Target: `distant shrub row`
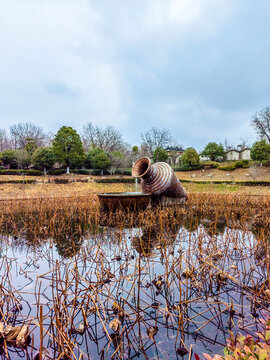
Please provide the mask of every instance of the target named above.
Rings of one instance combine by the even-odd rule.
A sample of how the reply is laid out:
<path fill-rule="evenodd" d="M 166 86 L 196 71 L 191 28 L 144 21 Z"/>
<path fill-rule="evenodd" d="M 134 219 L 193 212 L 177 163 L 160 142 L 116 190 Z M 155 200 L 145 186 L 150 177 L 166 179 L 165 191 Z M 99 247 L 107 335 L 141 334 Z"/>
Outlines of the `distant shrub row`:
<path fill-rule="evenodd" d="M 248 168 L 250 165 L 248 160 L 241 160 L 243 161 L 239 161 L 227 163 L 223 165 L 219 165 L 218 168 L 219 170 L 228 171 L 232 171 L 236 169 L 237 168 Z"/>
<path fill-rule="evenodd" d="M 95 169 L 74 169 L 70 170 L 71 173 L 85 175 L 112 175 L 110 174 L 117 175 L 122 175 L 131 176 L 131 169 L 129 168 L 125 169 L 117 169 L 111 173 L 111 172 L 107 170 Z M 59 175 L 64 174 L 66 173 L 66 169 L 53 169 L 46 172 L 50 175 Z"/>
<path fill-rule="evenodd" d="M 36 176 L 40 176 L 44 174 L 43 171 L 30 169 L 0 169 L 0 175 L 21 175 Z M 108 171 L 107 170 L 95 169 L 73 169 L 69 171 L 74 174 L 89 175 L 109 175 L 112 173 Z M 55 175 L 55 176 L 59 175 L 66 174 L 66 169 L 52 169 L 47 171 L 48 176 L 49 175 Z M 116 169 L 113 173 L 113 175 L 131 175 L 131 170 L 132 169 L 129 168 L 125 169 Z"/>
<path fill-rule="evenodd" d="M 206 180 L 196 180 L 182 179 L 178 179 L 182 182 L 180 183 L 187 183 L 206 184 L 210 184 L 208 183 L 217 184 L 230 184 L 235 185 L 254 186 L 270 186 L 270 181 L 263 180 L 263 181 L 251 180 L 243 181 L 237 181 L 219 180 L 210 180 L 212 181 Z"/>
<path fill-rule="evenodd" d="M 32 170 L 16 169 L 6 169 L 4 170 L 0 170 L 0 175 L 22 175 L 35 176 L 39 176 L 43 174 L 43 172 L 38 170 Z"/>
<path fill-rule="evenodd" d="M 217 168 L 220 170 L 227 171 L 231 171 L 236 169 L 237 168 L 245 168 L 249 167 L 249 161 L 247 160 L 243 160 L 241 161 L 223 163 L 212 161 L 202 161 L 201 160 L 200 165 L 193 166 L 183 165 L 179 166 L 175 166 L 173 167 L 174 171 L 192 171 L 202 169 L 210 169 Z"/>
<path fill-rule="evenodd" d="M 201 166 L 199 165 L 192 165 L 194 166 L 186 165 L 181 165 L 177 166 L 174 166 L 173 169 L 175 171 L 189 171 L 200 170 L 201 168 Z"/>

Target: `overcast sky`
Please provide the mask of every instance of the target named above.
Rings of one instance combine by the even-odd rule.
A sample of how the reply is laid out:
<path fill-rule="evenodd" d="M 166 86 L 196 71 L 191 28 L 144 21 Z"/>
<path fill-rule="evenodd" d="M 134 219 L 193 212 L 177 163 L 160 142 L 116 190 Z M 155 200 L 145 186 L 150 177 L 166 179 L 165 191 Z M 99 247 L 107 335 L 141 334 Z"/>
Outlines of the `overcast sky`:
<path fill-rule="evenodd" d="M 80 131 L 83 124 L 89 121 L 103 126 L 112 125 L 121 131 L 128 142 L 135 146 L 139 141 L 139 134 L 154 126 L 169 129 L 175 138 L 186 147 L 191 146 L 201 150 L 208 141 L 224 142 L 225 137 L 230 144 L 238 144 L 241 137 L 252 142 L 257 138 L 250 124 L 251 117 L 257 111 L 270 104 L 270 0 L 264 0 L 0 0 L 0 128 L 7 128 L 16 122 L 31 122 L 41 126 L 47 131 L 55 132 L 63 125 L 69 125 Z"/>

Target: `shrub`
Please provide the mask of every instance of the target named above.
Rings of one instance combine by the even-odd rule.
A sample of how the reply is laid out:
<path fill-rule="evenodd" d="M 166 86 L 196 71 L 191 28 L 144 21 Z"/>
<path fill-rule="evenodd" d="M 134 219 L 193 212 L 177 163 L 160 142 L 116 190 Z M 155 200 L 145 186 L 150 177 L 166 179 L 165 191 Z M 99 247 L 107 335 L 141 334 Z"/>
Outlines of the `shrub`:
<path fill-rule="evenodd" d="M 0 154 L 0 159 L 3 165 L 11 168 L 15 168 L 17 167 L 16 152 L 15 150 L 5 150 L 1 153 Z"/>
<path fill-rule="evenodd" d="M 220 170 L 225 171 L 232 171 L 236 169 L 236 163 L 233 163 L 229 164 L 221 165 L 217 168 Z"/>
<path fill-rule="evenodd" d="M 48 169 L 52 167 L 56 161 L 55 156 L 52 149 L 50 148 L 43 147 L 36 150 L 33 156 L 33 162 L 36 167 Z"/>
<path fill-rule="evenodd" d="M 264 360 L 269 359 L 270 355 L 270 347 L 269 343 L 270 337 L 270 321 L 268 317 L 267 320 L 260 319 L 262 329 L 255 334 L 257 336 L 245 335 L 240 334 L 235 336 L 231 331 L 230 333 L 230 337 L 227 341 L 227 345 L 224 350 L 224 356 L 216 355 L 212 357 L 207 354 L 203 354 L 207 360 L 231 360 L 235 359 L 242 360 L 255 359 Z M 199 360 L 201 358 L 198 356 Z"/>
<path fill-rule="evenodd" d="M 23 149 L 16 150 L 16 155 L 15 155 L 18 168 L 22 169 L 22 168 L 24 169 L 29 167 L 31 163 L 31 156 L 27 151 Z"/>
<path fill-rule="evenodd" d="M 91 168 L 97 169 L 104 170 L 108 169 L 111 163 L 111 162 L 108 155 L 103 149 L 96 147 L 95 147 L 87 153 L 85 162 L 85 166 Z"/>
<path fill-rule="evenodd" d="M 202 168 L 208 167 L 211 168 L 218 168 L 219 164 L 220 165 L 218 162 L 212 161 L 201 161 L 200 164 Z"/>
<path fill-rule="evenodd" d="M 243 166 L 243 162 L 241 161 L 236 161 L 235 164 L 236 168 L 242 168 Z"/>
<path fill-rule="evenodd" d="M 240 160 L 242 161 L 237 161 L 235 162 L 236 166 L 236 168 L 248 168 L 249 166 L 249 160 Z"/>
<path fill-rule="evenodd" d="M 270 160 L 263 160 L 262 163 L 263 165 L 268 167 L 269 165 L 270 167 Z"/>

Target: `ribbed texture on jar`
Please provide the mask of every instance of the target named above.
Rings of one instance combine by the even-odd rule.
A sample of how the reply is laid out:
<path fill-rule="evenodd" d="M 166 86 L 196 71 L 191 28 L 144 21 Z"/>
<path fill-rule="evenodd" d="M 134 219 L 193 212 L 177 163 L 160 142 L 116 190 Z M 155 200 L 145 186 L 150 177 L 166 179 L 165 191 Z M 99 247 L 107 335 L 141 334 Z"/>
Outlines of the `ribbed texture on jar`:
<path fill-rule="evenodd" d="M 170 184 L 173 174 L 171 167 L 168 164 L 161 162 L 153 165 L 152 165 L 148 174 L 146 181 L 142 181 L 142 183 L 143 191 L 154 195 L 158 195 L 165 191 Z"/>

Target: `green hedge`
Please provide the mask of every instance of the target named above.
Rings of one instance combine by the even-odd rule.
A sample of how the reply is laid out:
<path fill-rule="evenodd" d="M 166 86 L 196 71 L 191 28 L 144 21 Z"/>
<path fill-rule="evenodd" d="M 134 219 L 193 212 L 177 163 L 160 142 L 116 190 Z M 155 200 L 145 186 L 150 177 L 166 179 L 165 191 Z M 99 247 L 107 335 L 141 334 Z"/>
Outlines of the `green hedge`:
<path fill-rule="evenodd" d="M 43 175 L 43 172 L 38 170 L 33 170 L 15 169 L 7 169 L 3 170 L 0 170 L 0 175 L 21 175 L 38 176 Z"/>
<path fill-rule="evenodd" d="M 188 165 L 182 165 L 180 166 L 175 166 L 174 165 L 173 170 L 177 172 L 178 171 L 189 171 L 200 170 L 201 168 L 201 166 L 199 165 L 190 166 Z"/>
<path fill-rule="evenodd" d="M 249 166 L 249 160 L 240 160 L 242 161 L 237 161 L 235 162 L 236 168 L 248 168 Z"/>
<path fill-rule="evenodd" d="M 206 184 L 231 184 L 235 185 L 254 186 L 270 186 L 270 181 L 255 181 L 251 180 L 243 181 L 237 181 L 219 180 L 210 180 L 212 181 L 204 180 L 193 180 L 183 179 L 179 179 L 181 183 L 187 183 Z"/>
<path fill-rule="evenodd" d="M 66 173 L 66 169 L 50 169 L 52 170 L 48 170 L 47 173 L 47 174 L 52 175 L 61 175 Z"/>
<path fill-rule="evenodd" d="M 130 176 L 131 176 L 132 170 L 131 168 L 118 168 L 120 169 L 116 169 L 115 174 Z"/>
<path fill-rule="evenodd" d="M 270 166 L 270 160 L 263 160 L 262 162 L 264 166 Z"/>
<path fill-rule="evenodd" d="M 135 183 L 135 179 L 133 178 L 107 178 L 105 179 L 98 179 L 94 181 L 97 183 Z M 140 183 L 140 179 L 138 179 L 138 183 Z"/>

